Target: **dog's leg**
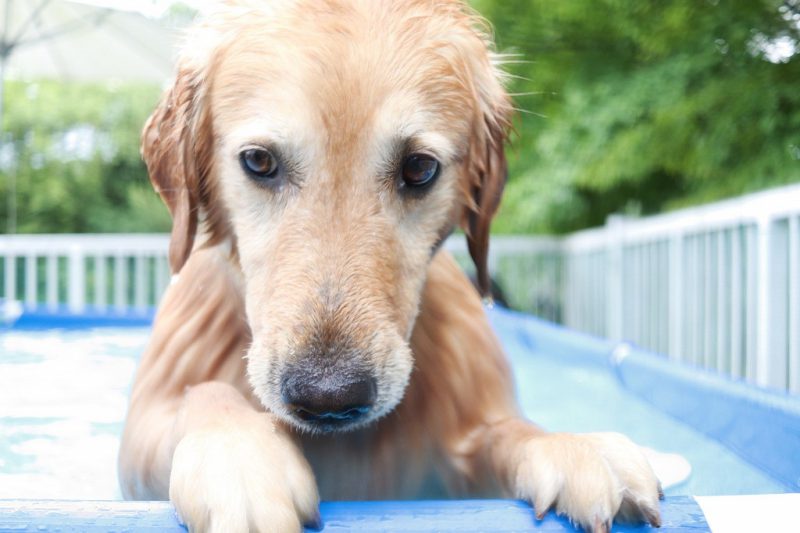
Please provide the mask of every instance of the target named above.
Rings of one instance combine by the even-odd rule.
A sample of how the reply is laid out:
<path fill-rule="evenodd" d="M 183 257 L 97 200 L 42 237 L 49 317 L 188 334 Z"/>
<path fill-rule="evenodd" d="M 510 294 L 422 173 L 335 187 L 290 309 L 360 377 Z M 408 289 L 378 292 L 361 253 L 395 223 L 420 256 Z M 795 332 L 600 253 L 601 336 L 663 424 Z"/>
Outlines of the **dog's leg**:
<path fill-rule="evenodd" d="M 175 410 L 168 404 L 153 404 L 151 413 L 139 413 L 148 418 L 148 427 L 138 434 L 133 426 L 130 440 L 122 446 L 121 473 L 126 496 L 151 499 L 166 498 L 167 491 L 181 518 L 193 532 L 300 531 L 302 523 L 317 523 L 318 496 L 313 473 L 298 446 L 269 413 L 257 411 L 233 386 L 219 382 L 207 382 L 189 388 Z"/>
<path fill-rule="evenodd" d="M 491 330 L 477 294 L 449 256 L 439 253 L 431 265 L 413 341 L 418 368 L 408 397 L 417 401 L 415 409 L 427 414 L 426 426 L 454 467 L 467 482 L 460 484 L 478 495 L 498 484 L 508 495 L 524 499 L 532 503 L 538 516 L 543 516 L 551 507 L 592 532 L 608 531 L 613 517 L 659 525 L 658 482 L 641 449 L 624 436 L 611 433 L 578 434 L 548 433 L 521 418 L 513 396 L 513 382 L 498 341 Z"/>
<path fill-rule="evenodd" d="M 128 498 L 153 499 L 171 499 L 191 531 L 299 531 L 302 523 L 315 521 L 318 500 L 316 484 L 310 468 L 298 447 L 284 429 L 250 397 L 242 357 L 249 338 L 236 278 L 224 254 L 213 250 L 195 251 L 165 296 L 155 323 L 150 343 L 138 370 L 120 450 L 120 477 L 123 493 Z"/>
<path fill-rule="evenodd" d="M 488 426 L 482 436 L 485 458 L 502 485 L 514 496 L 531 502 L 539 519 L 552 508 L 587 530 L 595 532 L 609 532 L 613 518 L 626 522 L 648 522 L 654 526 L 660 526 L 658 481 L 640 448 L 623 435 L 615 433 L 590 433 L 586 434 L 546 433 L 523 419 L 508 419 Z"/>
<path fill-rule="evenodd" d="M 179 437 L 173 456 L 169 485 L 169 495 L 183 521 L 194 531 L 225 532 L 270 531 L 279 532 L 300 531 L 302 523 L 317 523 L 318 496 L 312 471 L 300 450 L 291 438 L 269 414 L 256 411 L 231 385 L 209 382 L 190 388 L 177 417 L 176 432 Z"/>

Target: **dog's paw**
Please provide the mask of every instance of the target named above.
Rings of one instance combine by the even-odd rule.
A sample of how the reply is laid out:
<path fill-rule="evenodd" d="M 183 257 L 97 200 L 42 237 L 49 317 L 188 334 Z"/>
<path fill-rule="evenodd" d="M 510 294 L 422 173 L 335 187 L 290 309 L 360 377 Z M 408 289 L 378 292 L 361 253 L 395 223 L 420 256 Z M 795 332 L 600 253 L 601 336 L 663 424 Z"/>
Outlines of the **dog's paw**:
<path fill-rule="evenodd" d="M 261 417 L 255 427 L 251 426 L 245 430 L 228 428 L 208 429 L 187 434 L 179 443 L 174 452 L 170 481 L 169 494 L 180 518 L 192 532 L 229 533 L 254 531 L 261 532 L 284 532 L 301 531 L 303 524 L 319 525 L 318 509 L 319 497 L 313 474 L 305 458 L 290 439 L 276 430 L 267 417 Z"/>
<path fill-rule="evenodd" d="M 657 478 L 640 448 L 623 435 L 615 433 L 566 434 L 547 434 L 534 438 L 526 444 L 525 455 L 517 471 L 516 485 L 518 496 L 531 502 L 539 519 L 553 507 L 558 514 L 565 515 L 576 524 L 591 532 L 609 532 L 614 519 L 630 523 L 647 522 L 656 527 L 660 527 L 659 498 L 663 497 Z"/>

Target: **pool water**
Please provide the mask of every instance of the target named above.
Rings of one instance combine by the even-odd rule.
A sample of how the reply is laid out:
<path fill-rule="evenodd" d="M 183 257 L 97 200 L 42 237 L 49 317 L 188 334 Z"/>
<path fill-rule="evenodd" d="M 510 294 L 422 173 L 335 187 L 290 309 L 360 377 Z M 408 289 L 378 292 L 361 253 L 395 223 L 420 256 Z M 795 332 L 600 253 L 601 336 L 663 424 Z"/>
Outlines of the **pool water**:
<path fill-rule="evenodd" d="M 116 457 L 127 406 L 128 394 L 138 359 L 148 339 L 149 330 L 144 328 L 101 328 L 77 330 L 0 331 L 0 498 L 75 499 L 121 499 L 116 476 Z"/>
<path fill-rule="evenodd" d="M 663 452 L 679 454 L 689 461 L 693 471 L 686 482 L 666 490 L 666 495 L 709 495 L 779 493 L 787 491 L 784 486 L 760 470 L 750 465 L 723 445 L 666 414 L 622 388 L 614 375 L 601 369 L 577 365 L 533 352 L 523 352 L 507 346 L 516 377 L 518 394 L 526 416 L 551 431 L 591 432 L 596 431 L 615 431 L 623 433 L 639 444 Z"/>
<path fill-rule="evenodd" d="M 138 359 L 148 341 L 148 328 L 100 328 L 74 330 L 0 331 L 0 498 L 71 499 L 111 500 L 120 498 L 116 474 L 116 457 L 131 384 Z M 621 431 L 638 443 L 660 451 L 680 454 L 690 462 L 693 472 L 687 481 L 667 490 L 667 495 L 751 494 L 785 492 L 785 487 L 714 440 L 662 412 L 624 388 L 607 365 L 583 364 L 573 358 L 561 357 L 558 349 L 539 347 L 528 338 L 504 330 L 503 316 L 491 315 L 503 340 L 515 373 L 518 395 L 526 416 L 552 431 Z"/>

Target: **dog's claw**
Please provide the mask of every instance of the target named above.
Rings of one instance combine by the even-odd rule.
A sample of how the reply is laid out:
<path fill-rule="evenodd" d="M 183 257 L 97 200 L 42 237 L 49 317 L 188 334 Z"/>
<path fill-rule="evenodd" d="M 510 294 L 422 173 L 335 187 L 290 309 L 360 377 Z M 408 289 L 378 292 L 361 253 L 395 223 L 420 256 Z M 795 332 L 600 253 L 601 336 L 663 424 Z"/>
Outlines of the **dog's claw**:
<path fill-rule="evenodd" d="M 318 531 L 322 530 L 323 526 L 323 522 L 319 510 L 317 510 L 315 514 L 306 524 L 307 527 L 313 530 Z"/>
<path fill-rule="evenodd" d="M 552 488 L 548 490 L 541 490 L 536 493 L 533 499 L 532 503 L 535 510 L 537 519 L 541 521 L 551 508 L 555 505 L 558 494 L 557 491 Z"/>
<path fill-rule="evenodd" d="M 599 516 L 594 519 L 596 520 L 592 529 L 592 533 L 610 533 L 611 529 L 611 525 L 610 521 L 602 521 Z"/>
<path fill-rule="evenodd" d="M 643 512 L 649 524 L 656 528 L 660 528 L 662 524 L 660 513 L 656 510 L 648 508 L 644 508 Z"/>
<path fill-rule="evenodd" d="M 548 505 L 535 506 L 535 509 L 537 509 L 536 513 L 535 515 L 537 520 L 543 520 L 546 515 L 551 509 L 553 504 L 552 503 Z"/>
<path fill-rule="evenodd" d="M 537 520 L 541 521 L 549 511 L 552 505 L 553 504 L 545 504 L 539 501 L 539 505 L 534 503 L 535 515 Z"/>

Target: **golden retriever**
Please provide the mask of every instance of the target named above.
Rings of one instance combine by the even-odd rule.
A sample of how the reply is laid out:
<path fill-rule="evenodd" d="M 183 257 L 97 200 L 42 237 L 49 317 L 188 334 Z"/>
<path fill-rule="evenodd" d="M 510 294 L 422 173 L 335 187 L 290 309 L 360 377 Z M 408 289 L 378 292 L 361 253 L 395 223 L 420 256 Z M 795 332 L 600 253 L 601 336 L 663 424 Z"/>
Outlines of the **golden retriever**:
<path fill-rule="evenodd" d="M 507 170 L 503 149 L 512 109 L 484 23 L 459 0 L 240 0 L 228 2 L 191 32 L 178 62 L 177 77 L 144 128 L 142 149 L 152 182 L 173 214 L 169 258 L 175 277 L 163 300 L 133 390 L 118 464 L 125 498 L 170 499 L 192 531 L 294 531 L 318 521 L 318 499 L 408 498 L 445 492 L 457 496 L 502 494 L 531 501 L 539 518 L 552 507 L 589 531 L 608 531 L 615 517 L 659 525 L 658 482 L 639 448 L 620 434 L 548 434 L 520 416 L 503 352 L 488 323 L 479 295 L 440 244 L 459 225 L 464 229 L 482 288 L 488 285 L 486 263 L 490 221 L 498 205 Z"/>

